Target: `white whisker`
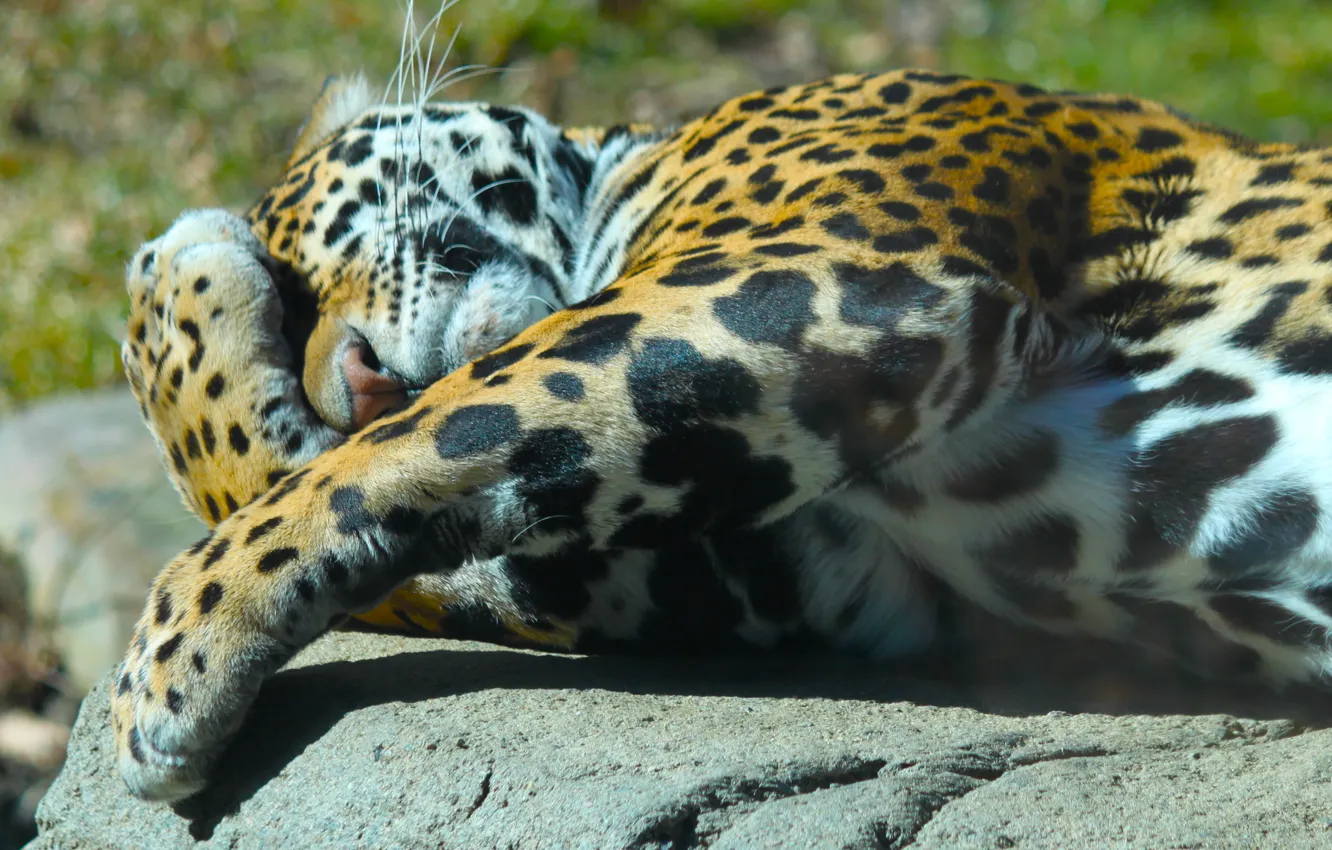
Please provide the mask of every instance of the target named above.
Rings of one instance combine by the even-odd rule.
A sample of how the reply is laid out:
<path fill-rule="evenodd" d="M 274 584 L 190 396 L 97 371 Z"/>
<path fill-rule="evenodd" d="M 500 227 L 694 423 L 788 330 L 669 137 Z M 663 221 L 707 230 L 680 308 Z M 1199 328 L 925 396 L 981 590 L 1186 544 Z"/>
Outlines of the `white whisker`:
<path fill-rule="evenodd" d="M 440 81 L 438 94 L 442 94 L 447 88 L 465 81 L 488 74 L 497 74 L 509 70 L 505 68 L 496 68 L 477 63 L 463 66 L 453 69 Z"/>
<path fill-rule="evenodd" d="M 454 30 L 454 31 L 436 69 L 422 98 L 422 103 L 428 103 L 434 96 L 437 91 L 441 81 L 446 76 L 445 67 L 461 31 L 461 23 Z M 449 5 L 453 5 L 452 1 Z"/>
<path fill-rule="evenodd" d="M 462 204 L 457 207 L 440 233 L 440 239 L 444 239 L 466 204 L 470 204 L 483 193 L 495 187 L 509 183 L 524 182 L 520 179 L 514 178 L 505 178 L 505 179 L 493 181 L 477 190 Z M 453 246 L 449 246 L 445 250 L 446 254 Z"/>
<path fill-rule="evenodd" d="M 421 60 L 418 64 L 419 75 L 416 96 L 416 106 L 418 110 L 424 105 L 429 80 L 426 74 L 433 74 L 432 63 L 435 43 L 442 16 L 453 2 L 443 2 L 437 12 L 426 25 L 422 37 L 427 31 L 430 35 L 430 41 L 425 54 L 423 58 L 418 55 Z"/>
<path fill-rule="evenodd" d="M 546 306 L 552 313 L 558 312 L 558 308 L 557 308 L 547 300 L 536 295 L 528 295 L 523 300 L 525 301 L 530 300 L 534 300 L 539 302 Z"/>
<path fill-rule="evenodd" d="M 510 542 L 515 544 L 521 536 L 537 525 L 548 520 L 555 519 L 570 518 L 566 515 L 552 515 L 536 520 L 518 532 Z"/>
<path fill-rule="evenodd" d="M 458 277 L 464 277 L 467 275 L 460 270 L 440 264 L 432 260 L 427 260 L 424 264 L 419 266 L 423 271 L 444 273 Z"/>

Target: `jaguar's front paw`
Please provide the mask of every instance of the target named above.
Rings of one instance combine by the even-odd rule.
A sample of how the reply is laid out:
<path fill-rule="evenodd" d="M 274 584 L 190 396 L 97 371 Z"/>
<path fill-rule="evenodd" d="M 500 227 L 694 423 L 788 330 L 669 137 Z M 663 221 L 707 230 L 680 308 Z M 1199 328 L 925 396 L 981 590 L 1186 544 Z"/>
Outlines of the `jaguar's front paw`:
<path fill-rule="evenodd" d="M 128 267 L 129 335 L 121 350 L 124 367 L 147 424 L 158 440 L 173 480 L 191 508 L 211 525 L 269 488 L 274 480 L 342 439 L 318 418 L 306 402 L 289 348 L 281 334 L 282 304 L 269 269 L 272 261 L 242 220 L 218 209 L 184 213 L 165 235 L 144 245 Z"/>
<path fill-rule="evenodd" d="M 127 289 L 130 303 L 129 336 L 122 349 L 126 369 L 140 400 L 153 405 L 172 390 L 178 395 L 184 380 L 200 374 L 214 344 L 232 354 L 247 354 L 264 362 L 287 359 L 286 347 L 279 335 L 282 307 L 275 285 L 264 263 L 271 263 L 265 249 L 242 220 L 222 210 L 194 210 L 181 215 L 166 234 L 141 246 L 127 268 Z M 175 403 L 174 399 L 162 402 L 164 407 Z"/>
<path fill-rule="evenodd" d="M 295 651 L 291 645 L 253 630 L 242 617 L 223 609 L 223 583 L 182 582 L 181 571 L 168 568 L 161 578 L 131 646 L 115 677 L 111 701 L 118 765 L 125 782 L 135 795 L 150 800 L 176 801 L 192 795 L 203 787 L 211 766 L 239 726 L 265 678 Z"/>
<path fill-rule="evenodd" d="M 164 750 L 158 745 L 166 736 L 182 742 L 183 738 L 176 729 L 164 736 L 161 730 L 160 718 L 141 696 L 133 693 L 132 674 L 126 664 L 118 670 L 112 699 L 113 725 L 116 732 L 117 758 L 119 770 L 130 791 L 136 796 L 148 800 L 174 802 L 191 796 L 203 788 L 214 756 L 211 748 L 203 749 L 188 745 L 178 750 Z"/>

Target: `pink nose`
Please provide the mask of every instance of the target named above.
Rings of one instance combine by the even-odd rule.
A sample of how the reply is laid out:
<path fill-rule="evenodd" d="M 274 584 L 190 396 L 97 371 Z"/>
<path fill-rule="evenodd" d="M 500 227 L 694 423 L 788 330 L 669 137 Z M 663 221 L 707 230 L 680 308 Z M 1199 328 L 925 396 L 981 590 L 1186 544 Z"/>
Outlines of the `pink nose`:
<path fill-rule="evenodd" d="M 351 394 L 352 404 L 352 430 L 359 430 L 386 412 L 404 406 L 408 399 L 407 391 L 402 383 L 380 371 L 380 365 L 370 345 L 362 340 L 347 346 L 343 355 L 343 368 L 344 378 Z"/>

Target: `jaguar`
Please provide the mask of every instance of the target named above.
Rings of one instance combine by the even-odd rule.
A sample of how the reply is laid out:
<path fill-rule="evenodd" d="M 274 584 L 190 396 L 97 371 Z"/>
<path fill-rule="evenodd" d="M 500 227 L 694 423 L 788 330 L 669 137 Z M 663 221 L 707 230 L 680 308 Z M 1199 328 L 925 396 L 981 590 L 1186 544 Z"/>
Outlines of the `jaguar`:
<path fill-rule="evenodd" d="M 1051 636 L 1092 635 L 1146 647 L 1222 679 L 1320 683 L 1332 668 L 1332 150 L 1253 141 L 1138 97 L 1063 92 L 923 70 L 834 77 L 740 96 L 679 127 L 561 128 L 530 109 L 466 102 L 387 102 L 358 77 L 333 78 L 318 99 L 280 179 L 242 218 L 219 209 L 189 211 L 130 260 L 124 368 L 176 488 L 212 531 L 160 572 L 111 689 L 118 767 L 134 795 L 171 802 L 197 792 L 266 678 L 301 648 L 350 617 L 372 626 L 578 652 L 773 649 L 812 645 L 886 659 L 919 654 L 934 642 L 949 595 Z"/>

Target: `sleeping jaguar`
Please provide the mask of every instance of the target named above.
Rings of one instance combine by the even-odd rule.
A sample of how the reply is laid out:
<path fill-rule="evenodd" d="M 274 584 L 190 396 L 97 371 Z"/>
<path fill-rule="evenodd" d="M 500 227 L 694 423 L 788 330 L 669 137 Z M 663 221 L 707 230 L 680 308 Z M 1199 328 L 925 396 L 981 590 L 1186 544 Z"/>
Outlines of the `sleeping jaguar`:
<path fill-rule="evenodd" d="M 136 795 L 173 801 L 197 791 L 267 675 L 348 615 L 378 626 L 583 651 L 822 645 L 888 659 L 929 646 L 945 593 L 1047 631 L 1124 638 L 1222 676 L 1317 682 L 1332 669 L 1332 152 L 1253 142 L 1134 97 L 1076 95 L 916 70 L 830 79 L 742 96 L 679 128 L 561 129 L 529 110 L 474 103 L 381 104 L 358 78 L 331 81 L 316 105 L 280 181 L 242 220 L 222 211 L 190 211 L 131 260 L 125 369 L 178 490 L 214 530 L 160 573 L 114 686 L 113 715 L 120 770 Z"/>

